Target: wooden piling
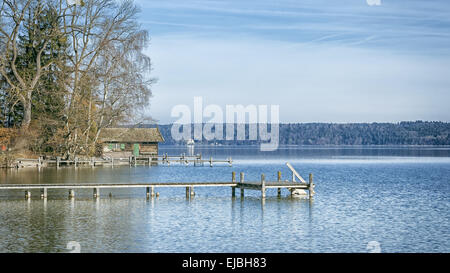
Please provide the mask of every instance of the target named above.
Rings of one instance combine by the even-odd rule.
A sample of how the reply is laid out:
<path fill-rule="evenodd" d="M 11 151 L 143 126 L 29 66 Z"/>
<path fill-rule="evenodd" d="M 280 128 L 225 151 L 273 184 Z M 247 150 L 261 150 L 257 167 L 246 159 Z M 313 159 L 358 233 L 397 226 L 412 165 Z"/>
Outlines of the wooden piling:
<path fill-rule="evenodd" d="M 315 193 L 314 188 L 315 186 L 313 180 L 313 175 L 311 172 L 309 175 L 309 197 L 311 198 L 313 197 Z"/>
<path fill-rule="evenodd" d="M 190 192 L 189 194 L 190 188 L 188 187 L 186 187 L 186 198 L 189 198 L 190 194 Z"/>
<path fill-rule="evenodd" d="M 233 170 L 232 175 L 232 182 L 236 182 L 236 174 Z M 236 187 L 234 186 L 232 186 L 232 197 L 235 198 L 235 191 Z"/>
<path fill-rule="evenodd" d="M 75 168 L 78 167 L 78 157 L 75 157 L 74 160 L 74 164 Z"/>
<path fill-rule="evenodd" d="M 70 189 L 69 192 L 69 198 L 74 198 L 75 197 L 75 193 L 73 189 Z"/>
<path fill-rule="evenodd" d="M 46 199 L 48 195 L 47 192 L 47 188 L 43 188 L 41 191 L 41 199 Z"/>
<path fill-rule="evenodd" d="M 60 166 L 60 157 L 56 157 L 56 167 L 59 168 Z"/>
<path fill-rule="evenodd" d="M 99 198 L 100 196 L 100 188 L 94 188 L 93 191 L 93 197 L 95 198 Z"/>
<path fill-rule="evenodd" d="M 213 167 L 212 158 L 211 156 L 209 161 L 210 163 L 210 167 Z"/>
<path fill-rule="evenodd" d="M 26 200 L 31 199 L 31 192 L 27 190 L 26 192 L 25 190 L 25 199 L 28 199 Z"/>
<path fill-rule="evenodd" d="M 265 179 L 265 175 L 263 174 L 261 174 L 261 197 L 264 198 L 266 197 Z"/>
<path fill-rule="evenodd" d="M 194 187 L 192 187 L 194 186 L 190 187 L 190 196 L 195 196 Z"/>
<path fill-rule="evenodd" d="M 243 183 L 244 181 L 244 174 L 242 171 L 240 174 L 240 183 Z M 242 187 L 241 186 L 240 191 L 241 198 L 244 198 L 244 188 Z"/>
<path fill-rule="evenodd" d="M 277 182 L 281 182 L 281 171 L 278 171 L 277 174 Z M 280 197 L 281 197 L 281 188 L 278 188 L 277 191 L 277 196 Z"/>
<path fill-rule="evenodd" d="M 146 198 L 149 199 L 150 197 L 150 187 L 146 187 Z"/>

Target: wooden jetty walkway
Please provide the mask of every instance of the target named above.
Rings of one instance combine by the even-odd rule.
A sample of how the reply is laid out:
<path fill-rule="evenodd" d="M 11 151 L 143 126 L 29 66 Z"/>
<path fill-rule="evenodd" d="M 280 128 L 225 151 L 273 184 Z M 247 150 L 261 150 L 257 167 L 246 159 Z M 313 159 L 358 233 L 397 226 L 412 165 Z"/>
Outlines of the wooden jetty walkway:
<path fill-rule="evenodd" d="M 278 177 L 277 181 L 266 181 L 264 173 L 259 181 L 244 181 L 244 172 L 241 172 L 239 181 L 236 180 L 236 173 L 232 171 L 232 176 L 231 181 L 221 182 L 157 182 L 126 184 L 128 183 L 110 184 L 100 184 L 96 183 L 90 184 L 0 184 L 0 190 L 25 190 L 25 199 L 31 199 L 31 190 L 40 190 L 40 196 L 43 200 L 48 197 L 48 189 L 69 189 L 69 198 L 75 198 L 75 189 L 92 189 L 94 198 L 100 198 L 100 189 L 138 188 L 146 189 L 146 197 L 149 198 L 160 195 L 154 192 L 156 188 L 172 188 L 176 187 L 186 188 L 186 197 L 189 198 L 195 195 L 194 188 L 203 187 L 231 187 L 231 194 L 234 198 L 236 194 L 236 189 L 240 190 L 241 199 L 243 198 L 245 190 L 256 190 L 261 192 L 261 198 L 266 198 L 266 190 L 274 188 L 278 189 L 277 194 L 279 198 L 281 195 L 281 189 L 289 189 L 292 195 L 298 194 L 305 195 L 307 190 L 311 199 L 315 193 L 314 190 L 313 175 L 310 174 L 308 183 L 297 173 L 289 163 L 287 163 L 288 167 L 293 171 L 293 181 L 281 181 L 281 171 L 277 172 Z M 295 177 L 299 179 L 299 182 L 295 181 Z"/>
<path fill-rule="evenodd" d="M 43 167 L 54 166 L 58 168 L 62 166 L 72 166 L 76 167 L 83 166 L 89 166 L 93 167 L 98 166 L 112 166 L 127 165 L 131 166 L 144 165 L 152 166 L 151 165 L 164 164 L 169 166 L 173 163 L 188 165 L 192 162 L 194 166 L 204 166 L 205 163 L 211 167 L 217 163 L 225 163 L 232 167 L 232 157 L 221 160 L 211 158 L 213 157 L 206 158 L 202 158 L 202 155 L 195 155 L 187 156 L 184 154 L 177 156 L 165 154 L 164 155 L 132 156 L 125 158 L 98 158 L 92 157 L 88 159 L 83 159 L 75 158 L 72 160 L 64 160 L 59 157 L 55 159 L 44 159 L 40 157 L 37 159 L 30 159 L 22 158 L 16 159 L 16 167 L 18 168 L 26 166 Z"/>

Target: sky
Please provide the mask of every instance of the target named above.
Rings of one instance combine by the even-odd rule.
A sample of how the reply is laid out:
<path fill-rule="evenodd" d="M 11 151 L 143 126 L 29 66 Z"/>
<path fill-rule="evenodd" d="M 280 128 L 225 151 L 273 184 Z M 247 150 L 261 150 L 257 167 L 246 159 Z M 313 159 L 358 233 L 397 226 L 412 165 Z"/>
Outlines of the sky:
<path fill-rule="evenodd" d="M 170 123 L 178 119 L 171 116 L 171 109 L 177 105 L 187 105 L 193 110 L 194 97 L 202 97 L 204 106 L 212 104 L 220 105 L 225 112 L 225 105 L 279 105 L 281 122 L 393 122 L 412 120 L 450 121 L 450 2 L 445 0 L 260 0 L 136 0 L 142 11 L 138 17 L 142 27 L 149 31 L 151 42 L 146 52 L 152 59 L 153 69 L 150 75 L 158 80 L 152 87 L 153 96 L 148 111 L 159 123 Z"/>

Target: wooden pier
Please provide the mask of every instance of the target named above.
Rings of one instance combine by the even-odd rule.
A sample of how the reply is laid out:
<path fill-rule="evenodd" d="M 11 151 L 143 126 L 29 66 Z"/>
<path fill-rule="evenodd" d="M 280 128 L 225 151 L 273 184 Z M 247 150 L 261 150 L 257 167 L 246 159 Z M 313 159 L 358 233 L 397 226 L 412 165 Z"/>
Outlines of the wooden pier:
<path fill-rule="evenodd" d="M 235 193 L 236 189 L 240 190 L 241 198 L 244 198 L 245 190 L 253 190 L 260 191 L 262 199 L 266 198 L 266 190 L 271 189 L 278 189 L 277 196 L 281 198 L 281 189 L 288 189 L 294 196 L 296 191 L 300 190 L 308 193 L 309 198 L 314 197 L 314 190 L 313 175 L 310 174 L 308 183 L 302 178 L 303 181 L 281 181 L 281 172 L 277 173 L 278 177 L 278 181 L 266 181 L 264 173 L 259 181 L 244 181 L 244 173 L 240 173 L 240 179 L 236 182 L 236 173 L 232 172 L 231 181 L 219 182 L 160 182 L 138 183 L 131 184 L 127 183 L 113 184 L 28 184 L 0 184 L 0 190 L 21 190 L 25 191 L 25 199 L 31 199 L 31 190 L 40 190 L 40 199 L 48 198 L 48 189 L 64 189 L 68 190 L 68 198 L 75 198 L 75 189 L 93 189 L 93 198 L 100 198 L 100 193 L 101 189 L 112 189 L 135 188 L 140 188 L 145 189 L 146 197 L 150 198 L 155 196 L 155 189 L 160 188 L 186 188 L 186 197 L 189 198 L 195 195 L 194 188 L 205 187 L 230 187 L 232 197 L 235 198 Z M 296 173 L 294 177 L 302 177 Z"/>
<path fill-rule="evenodd" d="M 172 164 L 176 163 L 184 165 L 188 165 L 191 163 L 195 166 L 205 166 L 205 163 L 212 168 L 214 164 L 221 163 L 229 164 L 227 165 L 232 167 L 232 158 L 230 157 L 222 160 L 214 159 L 211 157 L 205 159 L 200 155 L 195 155 L 187 156 L 184 154 L 177 156 L 171 156 L 167 154 L 162 155 L 132 156 L 125 158 L 98 158 L 92 157 L 88 159 L 80 159 L 76 157 L 72 160 L 64 160 L 59 157 L 55 159 L 43 159 L 40 157 L 37 159 L 30 159 L 20 158 L 16 160 L 16 167 L 18 168 L 26 166 L 41 167 L 45 167 L 54 166 L 58 168 L 62 166 L 74 166 L 72 167 L 88 166 L 92 167 L 99 166 L 110 166 L 112 167 L 122 165 L 136 166 L 139 165 L 148 165 L 148 166 L 161 164 L 169 166 Z"/>

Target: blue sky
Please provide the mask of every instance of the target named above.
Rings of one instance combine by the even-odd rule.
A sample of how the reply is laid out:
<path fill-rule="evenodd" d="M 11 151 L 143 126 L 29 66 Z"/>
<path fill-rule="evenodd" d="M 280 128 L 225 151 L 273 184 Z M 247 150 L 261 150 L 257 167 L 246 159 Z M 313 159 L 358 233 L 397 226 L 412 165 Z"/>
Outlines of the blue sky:
<path fill-rule="evenodd" d="M 251 104 L 280 105 L 280 118 L 282 122 L 394 122 L 404 120 L 433 120 L 450 121 L 450 2 L 446 0 L 431 1 L 399 0 L 381 0 L 381 5 L 371 6 L 364 0 L 291 0 L 267 1 L 231 0 L 227 1 L 157 0 L 137 0 L 142 12 L 138 19 L 151 35 L 151 44 L 147 51 L 153 62 L 152 76 L 159 79 L 154 86 L 150 110 L 151 115 L 162 123 L 172 122 L 177 119 L 169 117 L 172 107 L 178 104 L 193 105 L 193 96 L 202 96 L 205 104 L 217 104 L 225 108 L 226 104 Z"/>

